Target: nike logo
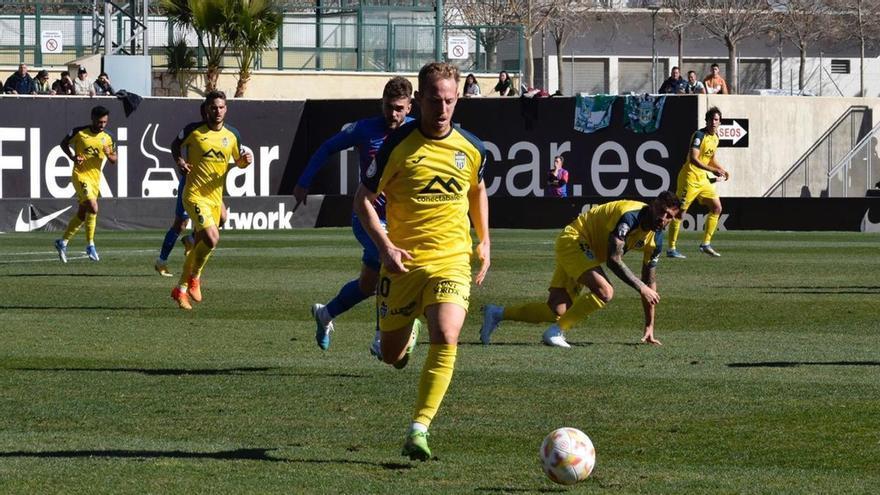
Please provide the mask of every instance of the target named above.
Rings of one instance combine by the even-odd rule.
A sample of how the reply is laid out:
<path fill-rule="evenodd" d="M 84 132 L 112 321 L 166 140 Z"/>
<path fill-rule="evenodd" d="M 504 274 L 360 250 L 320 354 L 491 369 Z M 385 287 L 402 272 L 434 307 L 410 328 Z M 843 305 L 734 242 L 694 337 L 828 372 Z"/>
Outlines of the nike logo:
<path fill-rule="evenodd" d="M 875 223 L 869 219 L 870 209 L 866 210 L 866 211 L 861 223 L 861 232 L 880 232 L 880 222 Z"/>
<path fill-rule="evenodd" d="M 73 207 L 69 206 L 59 211 L 52 213 L 41 218 L 40 217 L 30 221 L 31 215 L 29 210 L 33 208 L 30 204 L 28 207 L 22 209 L 16 221 L 15 228 L 15 232 L 28 232 L 42 228 L 53 220 Z M 28 220 L 25 220 L 25 211 L 28 210 L 27 216 Z"/>
<path fill-rule="evenodd" d="M 417 164 L 423 160 L 426 156 L 425 155 L 422 155 L 418 156 L 409 163 L 416 164 Z"/>

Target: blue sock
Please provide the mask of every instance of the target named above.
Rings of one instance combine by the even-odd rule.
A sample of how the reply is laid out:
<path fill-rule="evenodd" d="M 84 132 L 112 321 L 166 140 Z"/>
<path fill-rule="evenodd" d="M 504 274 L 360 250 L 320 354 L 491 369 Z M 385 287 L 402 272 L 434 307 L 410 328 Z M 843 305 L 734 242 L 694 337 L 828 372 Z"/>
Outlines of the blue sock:
<path fill-rule="evenodd" d="M 326 306 L 329 315 L 333 318 L 346 311 L 369 297 L 360 291 L 358 278 L 349 282 L 342 287 L 336 297 L 331 300 Z"/>
<path fill-rule="evenodd" d="M 167 232 L 163 242 L 159 257 L 166 262 L 177 241 L 179 234 L 175 229 L 171 228 Z"/>

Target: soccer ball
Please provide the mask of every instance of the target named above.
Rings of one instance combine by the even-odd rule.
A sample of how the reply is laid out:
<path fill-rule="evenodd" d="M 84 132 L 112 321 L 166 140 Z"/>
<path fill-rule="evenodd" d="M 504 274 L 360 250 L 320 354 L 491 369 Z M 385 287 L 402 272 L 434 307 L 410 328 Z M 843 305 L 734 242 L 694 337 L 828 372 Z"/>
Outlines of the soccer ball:
<path fill-rule="evenodd" d="M 553 431 L 545 437 L 539 452 L 543 469 L 546 475 L 555 483 L 566 485 L 571 485 L 584 480 L 590 475 L 595 465 L 596 456 L 593 444 L 589 437 L 577 428 L 563 427 Z"/>

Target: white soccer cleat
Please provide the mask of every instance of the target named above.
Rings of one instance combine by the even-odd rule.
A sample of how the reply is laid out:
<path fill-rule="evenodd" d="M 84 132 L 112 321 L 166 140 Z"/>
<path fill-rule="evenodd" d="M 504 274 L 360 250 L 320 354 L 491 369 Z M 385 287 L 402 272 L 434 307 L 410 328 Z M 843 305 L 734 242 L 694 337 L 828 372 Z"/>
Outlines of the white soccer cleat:
<path fill-rule="evenodd" d="M 708 244 L 701 244 L 699 248 L 700 251 L 712 257 L 719 257 L 722 255 L 716 251 Z"/>
<path fill-rule="evenodd" d="M 559 326 L 555 324 L 553 324 L 545 331 L 542 337 L 542 342 L 546 345 L 554 347 L 568 348 L 572 347 L 567 342 L 563 332 Z"/>
<path fill-rule="evenodd" d="M 491 335 L 502 320 L 504 310 L 503 306 L 488 304 L 483 307 L 483 323 L 480 332 L 480 340 L 483 345 L 489 345 L 490 343 Z"/>
<path fill-rule="evenodd" d="M 62 239 L 57 239 L 54 244 L 55 247 L 58 253 L 59 258 L 62 263 L 67 263 L 67 246 L 63 243 Z"/>
<path fill-rule="evenodd" d="M 370 354 L 375 357 L 380 361 L 382 361 L 381 340 L 375 337 L 370 347 Z"/>

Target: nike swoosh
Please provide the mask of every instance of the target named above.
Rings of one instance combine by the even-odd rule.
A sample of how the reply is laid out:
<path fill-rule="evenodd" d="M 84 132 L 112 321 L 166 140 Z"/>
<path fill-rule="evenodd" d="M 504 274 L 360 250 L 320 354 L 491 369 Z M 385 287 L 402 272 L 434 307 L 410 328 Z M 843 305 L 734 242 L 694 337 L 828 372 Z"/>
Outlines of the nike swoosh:
<path fill-rule="evenodd" d="M 875 223 L 870 221 L 868 217 L 869 217 L 870 209 L 868 209 L 865 213 L 861 223 L 861 232 L 880 232 L 880 222 Z"/>
<path fill-rule="evenodd" d="M 25 221 L 24 216 L 25 212 L 28 208 L 27 207 L 22 209 L 16 221 L 15 230 L 17 232 L 28 232 L 39 229 L 46 225 L 73 207 L 69 206 L 61 210 L 31 221 Z M 28 217 L 30 216 L 28 212 Z"/>

